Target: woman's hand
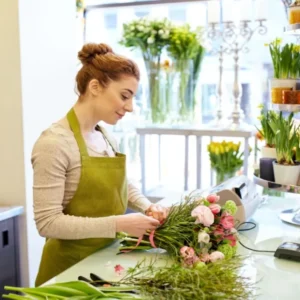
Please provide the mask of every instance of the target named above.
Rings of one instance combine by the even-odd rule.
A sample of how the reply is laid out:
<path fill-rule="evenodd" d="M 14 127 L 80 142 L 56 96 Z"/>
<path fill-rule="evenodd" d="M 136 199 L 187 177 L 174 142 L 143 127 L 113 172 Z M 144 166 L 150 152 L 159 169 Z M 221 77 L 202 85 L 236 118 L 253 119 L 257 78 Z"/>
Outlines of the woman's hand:
<path fill-rule="evenodd" d="M 147 209 L 145 213 L 147 216 L 151 216 L 157 220 L 161 223 L 167 218 L 169 212 L 169 208 L 164 207 L 158 204 L 151 204 L 149 208 Z"/>
<path fill-rule="evenodd" d="M 146 216 L 140 213 L 129 213 L 131 214 L 121 215 L 116 217 L 116 232 L 125 232 L 132 236 L 139 237 L 140 237 L 146 233 L 146 231 L 150 230 L 155 230 L 160 224 L 158 220 L 153 217 L 149 216 Z"/>

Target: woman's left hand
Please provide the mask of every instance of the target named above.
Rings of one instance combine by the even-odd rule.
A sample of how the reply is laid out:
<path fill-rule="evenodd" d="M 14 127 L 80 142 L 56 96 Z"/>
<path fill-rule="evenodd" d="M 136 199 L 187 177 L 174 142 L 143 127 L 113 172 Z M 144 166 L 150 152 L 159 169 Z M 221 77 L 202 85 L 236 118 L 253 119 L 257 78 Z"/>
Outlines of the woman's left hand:
<path fill-rule="evenodd" d="M 164 207 L 158 204 L 151 204 L 149 208 L 145 212 L 147 216 L 151 216 L 156 219 L 160 221 L 162 223 L 167 217 L 169 212 L 169 208 Z"/>

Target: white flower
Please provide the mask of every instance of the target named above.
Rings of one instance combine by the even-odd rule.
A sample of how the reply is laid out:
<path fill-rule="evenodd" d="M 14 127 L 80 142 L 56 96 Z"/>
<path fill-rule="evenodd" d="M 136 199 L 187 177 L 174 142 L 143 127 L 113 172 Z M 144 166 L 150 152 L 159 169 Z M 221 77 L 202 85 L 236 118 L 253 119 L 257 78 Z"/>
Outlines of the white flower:
<path fill-rule="evenodd" d="M 210 237 L 206 232 L 202 231 L 203 232 L 199 232 L 198 237 L 198 241 L 199 243 L 204 242 L 205 244 L 209 243 L 210 239 Z"/>
<path fill-rule="evenodd" d="M 140 31 L 144 31 L 144 26 L 140 25 L 138 27 L 139 32 Z"/>
<path fill-rule="evenodd" d="M 170 36 L 166 34 L 162 35 L 163 40 L 164 39 L 166 39 Z"/>
<path fill-rule="evenodd" d="M 164 35 L 164 31 L 161 29 L 157 32 L 161 35 Z"/>
<path fill-rule="evenodd" d="M 130 29 L 132 31 L 136 30 L 135 29 L 135 26 L 131 26 Z"/>
<path fill-rule="evenodd" d="M 154 42 L 154 38 L 153 37 L 149 37 L 147 40 L 148 45 L 149 44 L 153 44 Z"/>
<path fill-rule="evenodd" d="M 158 32 L 154 30 L 152 30 L 151 34 L 152 32 L 152 35 L 154 35 Z"/>
<path fill-rule="evenodd" d="M 165 35 L 169 35 L 170 31 L 169 33 L 169 30 L 165 30 Z"/>

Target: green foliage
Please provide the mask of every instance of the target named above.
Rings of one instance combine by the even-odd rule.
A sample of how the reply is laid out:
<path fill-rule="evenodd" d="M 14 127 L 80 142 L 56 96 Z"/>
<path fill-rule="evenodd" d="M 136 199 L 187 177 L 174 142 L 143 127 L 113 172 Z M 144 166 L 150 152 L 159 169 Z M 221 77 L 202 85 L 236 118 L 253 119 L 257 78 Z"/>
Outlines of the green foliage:
<path fill-rule="evenodd" d="M 265 143 L 267 147 L 274 147 L 275 145 L 275 134 L 270 125 L 270 123 L 272 120 L 276 120 L 278 117 L 278 113 L 274 111 L 270 111 L 266 110 L 262 105 L 261 108 L 261 113 L 259 117 L 257 118 L 259 119 L 261 124 L 261 129 L 257 128 L 262 137 L 265 139 Z"/>
<path fill-rule="evenodd" d="M 294 158 L 295 151 L 299 150 L 299 138 L 298 136 L 299 126 L 294 126 L 293 119 L 293 113 L 290 114 L 288 118 L 285 119 L 282 114 L 281 111 L 278 117 L 270 120 L 270 125 L 275 135 L 275 146 L 277 154 L 277 162 L 280 164 L 291 165 L 295 165 Z"/>

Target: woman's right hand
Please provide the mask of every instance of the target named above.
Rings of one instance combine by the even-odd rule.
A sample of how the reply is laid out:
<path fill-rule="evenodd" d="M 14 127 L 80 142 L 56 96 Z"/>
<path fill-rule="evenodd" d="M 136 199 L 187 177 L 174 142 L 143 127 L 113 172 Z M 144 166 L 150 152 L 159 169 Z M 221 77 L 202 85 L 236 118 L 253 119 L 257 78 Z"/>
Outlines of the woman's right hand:
<path fill-rule="evenodd" d="M 160 224 L 160 222 L 152 217 L 146 216 L 140 213 L 129 213 L 131 214 L 121 215 L 116 217 L 116 232 L 125 232 L 129 234 L 130 235 L 137 237 L 141 237 L 148 230 L 155 230 Z"/>

